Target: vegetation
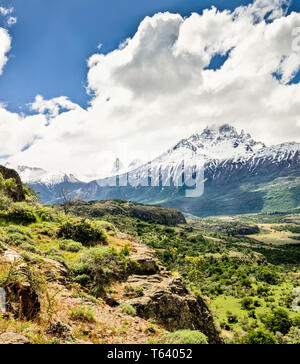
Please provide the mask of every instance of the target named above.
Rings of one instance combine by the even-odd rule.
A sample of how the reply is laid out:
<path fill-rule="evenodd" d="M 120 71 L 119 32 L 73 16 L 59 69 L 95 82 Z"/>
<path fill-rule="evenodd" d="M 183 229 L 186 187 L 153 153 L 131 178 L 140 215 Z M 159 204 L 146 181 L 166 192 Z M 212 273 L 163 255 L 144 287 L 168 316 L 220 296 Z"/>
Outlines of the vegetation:
<path fill-rule="evenodd" d="M 89 322 L 92 323 L 96 321 L 95 316 L 95 314 L 91 307 L 82 305 L 75 308 L 70 311 L 70 316 L 73 320 L 77 320 L 85 322 Z"/>
<path fill-rule="evenodd" d="M 81 243 L 86 246 L 94 246 L 100 243 L 107 243 L 107 236 L 105 232 L 97 227 L 91 221 L 84 219 L 69 219 L 62 223 L 59 229 L 58 233 L 58 237 L 66 239 L 72 239 Z"/>
<path fill-rule="evenodd" d="M 124 314 L 125 312 L 126 314 L 134 317 L 137 313 L 135 308 L 131 305 L 125 303 L 120 305 L 120 308 Z"/>
<path fill-rule="evenodd" d="M 173 333 L 170 333 L 166 335 L 161 339 L 160 343 L 163 344 L 174 344 L 178 345 L 195 344 L 208 344 L 206 336 L 202 333 L 198 331 L 184 330 L 180 330 Z"/>
<path fill-rule="evenodd" d="M 33 342 L 49 342 L 54 339 L 47 331 L 54 311 L 61 309 L 57 305 L 57 297 L 60 293 L 51 285 L 58 273 L 45 266 L 53 261 L 61 263 L 59 267 L 66 270 L 70 278 L 63 293 L 70 299 L 78 299 L 78 304 L 67 308 L 68 319 L 75 325 L 93 325 L 97 319 L 95 308 L 110 299 L 109 293 L 116 282 L 124 284 L 124 295 L 130 299 L 144 296 L 144 288 L 124 283 L 137 263 L 132 258 L 130 245 L 119 239 L 119 234 L 142 243 L 155 250 L 160 261 L 176 275 L 181 275 L 194 293 L 205 298 L 225 341 L 229 343 L 260 344 L 300 343 L 300 315 L 292 310 L 293 290 L 300 285 L 300 269 L 299 230 L 299 214 L 266 214 L 205 219 L 189 218 L 187 224 L 170 225 L 166 223 L 166 216 L 159 218 L 165 212 L 158 208 L 146 210 L 146 219 L 142 215 L 143 205 L 129 204 L 117 201 L 110 205 L 103 203 L 87 203 L 81 216 L 81 204 L 69 202 L 67 214 L 61 206 L 46 207 L 38 203 L 35 193 L 24 186 L 26 200 L 16 201 L 11 197 L 16 191 L 17 186 L 12 179 L 5 180 L 0 173 L 0 255 L 10 248 L 19 255 L 19 260 L 27 263 L 28 269 L 24 271 L 18 268 L 19 264 L 4 262 L 0 259 L 0 287 L 17 287 L 26 282 L 41 295 L 42 316 L 37 321 L 25 319 L 24 330 L 34 333 Z M 208 343 L 202 332 L 184 330 L 161 335 L 161 343 L 179 344 Z M 15 327 L 20 309 L 16 297 L 12 294 L 12 307 L 16 307 L 14 317 L 8 320 L 0 317 L 0 334 L 9 325 Z M 118 306 L 117 310 L 130 316 L 137 316 L 135 308 L 127 304 Z M 79 329 L 77 337 L 82 338 L 86 329 Z M 157 337 L 159 329 L 146 330 Z M 131 329 L 126 325 L 119 330 L 123 332 Z M 98 207 L 104 204 L 104 208 L 96 215 Z M 167 219 L 176 217 L 167 211 Z M 43 339 L 39 336 L 42 329 Z"/>

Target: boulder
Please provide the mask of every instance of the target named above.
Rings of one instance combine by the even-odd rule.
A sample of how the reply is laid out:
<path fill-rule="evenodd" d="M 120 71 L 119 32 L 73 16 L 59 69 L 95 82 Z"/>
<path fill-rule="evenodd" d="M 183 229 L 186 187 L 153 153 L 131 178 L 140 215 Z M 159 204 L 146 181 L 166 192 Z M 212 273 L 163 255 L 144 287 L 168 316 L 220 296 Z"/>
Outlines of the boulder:
<path fill-rule="evenodd" d="M 138 265 L 134 267 L 134 273 L 138 275 L 153 275 L 159 272 L 159 267 L 155 259 L 154 259 L 150 257 L 144 257 L 140 258 L 134 259 L 138 264 Z"/>
<path fill-rule="evenodd" d="M 126 301 L 136 309 L 138 316 L 147 319 L 154 319 L 157 323 L 162 325 L 169 331 L 173 331 L 185 329 L 200 331 L 206 335 L 210 344 L 219 344 L 223 343 L 215 327 L 212 315 L 202 298 L 192 295 L 181 278 L 172 278 L 164 282 L 150 286 L 147 284 L 144 285 L 144 296 Z"/>
<path fill-rule="evenodd" d="M 28 282 L 16 282 L 8 284 L 5 288 L 7 301 L 7 304 L 6 304 L 8 312 L 11 312 L 16 318 L 20 318 L 28 320 L 32 320 L 38 316 L 40 312 L 41 307 L 38 294 L 32 285 Z"/>
<path fill-rule="evenodd" d="M 30 344 L 30 342 L 25 336 L 15 333 L 5 333 L 0 335 L 0 345 L 5 345 L 12 344 L 17 345 L 26 344 Z"/>

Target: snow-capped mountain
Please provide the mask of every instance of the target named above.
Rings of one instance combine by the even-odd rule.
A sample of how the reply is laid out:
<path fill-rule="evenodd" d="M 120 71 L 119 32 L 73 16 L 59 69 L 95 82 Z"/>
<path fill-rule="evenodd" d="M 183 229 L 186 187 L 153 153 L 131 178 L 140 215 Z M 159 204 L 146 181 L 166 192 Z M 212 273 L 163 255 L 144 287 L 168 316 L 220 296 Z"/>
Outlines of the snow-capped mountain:
<path fill-rule="evenodd" d="M 300 144 L 294 143 L 287 143 L 268 147 L 264 143 L 254 140 L 251 135 L 243 131 L 239 132 L 232 126 L 226 124 L 219 127 L 215 126 L 206 128 L 202 133 L 196 133 L 189 138 L 182 140 L 170 149 L 149 163 L 143 164 L 138 159 L 125 168 L 119 158 L 114 163 L 111 177 L 86 183 L 82 182 L 73 175 L 61 172 L 51 173 L 39 168 L 21 167 L 15 167 L 23 180 L 39 192 L 43 202 L 49 203 L 60 202 L 62 187 L 67 188 L 74 198 L 88 200 L 122 199 L 146 203 L 158 203 L 165 206 L 178 208 L 185 212 L 200 216 L 221 215 L 267 211 L 289 211 L 300 207 Z M 187 172 L 203 176 L 204 194 L 196 198 L 186 198 L 186 190 L 191 188 L 182 182 Z"/>
<path fill-rule="evenodd" d="M 77 183 L 82 182 L 72 174 L 67 174 L 63 172 L 49 172 L 43 169 L 39 168 L 24 166 L 14 165 L 10 163 L 4 163 L 6 167 L 15 169 L 19 174 L 23 182 L 31 185 L 34 184 L 42 184 L 49 187 L 54 186 L 58 184 L 65 183 Z"/>
<path fill-rule="evenodd" d="M 79 192 L 84 199 L 122 199 L 148 203 L 155 203 L 178 208 L 186 212 L 201 215 L 209 214 L 213 215 L 246 212 L 255 212 L 273 208 L 274 203 L 279 210 L 283 208 L 297 208 L 300 201 L 296 196 L 300 196 L 300 167 L 300 144 L 294 143 L 289 143 L 268 147 L 263 143 L 254 140 L 251 135 L 243 131 L 239 132 L 232 126 L 226 124 L 222 126 L 206 128 L 202 133 L 196 133 L 187 139 L 183 139 L 173 147 L 154 160 L 120 176 L 118 180 L 114 178 L 101 179 L 93 182 L 93 194 L 86 193 L 85 187 Z M 200 174 L 200 170 L 204 170 L 205 194 L 197 199 L 189 199 L 185 197 L 186 188 L 178 183 L 187 171 Z M 271 190 L 288 195 L 286 204 L 276 205 L 274 201 L 270 203 L 273 197 L 268 195 Z M 290 185 L 286 180 L 295 179 L 293 183 L 295 194 L 287 191 Z M 110 187 L 115 180 L 119 187 Z M 130 184 L 125 187 L 123 183 L 130 180 Z"/>
<path fill-rule="evenodd" d="M 273 163 L 275 166 L 280 162 L 292 160 L 299 155 L 300 148 L 300 144 L 294 143 L 290 143 L 282 144 L 277 146 L 267 147 L 264 143 L 253 140 L 250 134 L 242 130 L 240 134 L 233 126 L 226 124 L 219 127 L 215 126 L 206 129 L 201 133 L 196 133 L 189 138 L 182 140 L 172 148 L 167 151 L 154 160 L 137 168 L 129 171 L 131 180 L 137 179 L 136 184 L 143 183 L 150 177 L 152 178 L 152 185 L 158 186 L 159 180 L 168 180 L 178 181 L 182 174 L 182 170 L 198 172 L 203 168 L 211 173 L 206 175 L 206 178 L 217 179 L 219 169 L 227 169 L 226 175 L 232 170 L 238 171 L 242 165 L 250 171 L 248 172 L 253 172 L 267 162 Z M 111 182 L 110 178 L 98 180 L 99 186 L 105 186 L 105 184 Z M 123 181 L 125 177 L 121 175 Z"/>

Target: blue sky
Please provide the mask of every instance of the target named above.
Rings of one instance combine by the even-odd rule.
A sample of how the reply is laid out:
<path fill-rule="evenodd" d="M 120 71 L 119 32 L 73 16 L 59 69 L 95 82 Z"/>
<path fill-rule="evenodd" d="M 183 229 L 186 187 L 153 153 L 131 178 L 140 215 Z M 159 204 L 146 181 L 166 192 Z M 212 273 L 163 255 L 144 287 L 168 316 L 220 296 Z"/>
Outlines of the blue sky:
<path fill-rule="evenodd" d="M 84 107 L 89 99 L 85 89 L 87 73 L 86 60 L 93 54 L 97 52 L 97 45 L 103 44 L 101 51 L 106 53 L 118 47 L 119 43 L 135 33 L 139 24 L 146 15 L 151 16 L 158 12 L 168 11 L 188 16 L 192 12 L 200 12 L 204 9 L 213 5 L 220 9 L 231 9 L 252 2 L 247 0 L 150 0 L 105 0 L 0 0 L 0 5 L 7 7 L 13 6 L 15 10 L 14 14 L 18 19 L 18 23 L 9 29 L 12 39 L 12 49 L 9 55 L 9 60 L 0 79 L 0 102 L 7 104 L 7 109 L 12 111 L 29 113 L 27 104 L 33 101 L 37 94 L 41 94 L 47 99 L 60 96 L 66 96 Z M 3 25 L 4 19 L 0 17 L 0 26 Z"/>

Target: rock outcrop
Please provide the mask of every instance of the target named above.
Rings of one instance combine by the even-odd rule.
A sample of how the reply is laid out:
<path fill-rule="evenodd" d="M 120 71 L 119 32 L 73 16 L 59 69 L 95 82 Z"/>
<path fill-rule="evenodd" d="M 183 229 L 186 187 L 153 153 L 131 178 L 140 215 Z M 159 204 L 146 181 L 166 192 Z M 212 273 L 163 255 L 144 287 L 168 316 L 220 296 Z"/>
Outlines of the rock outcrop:
<path fill-rule="evenodd" d="M 4 179 L 8 179 L 12 178 L 15 180 L 16 184 L 17 187 L 9 193 L 10 197 L 16 202 L 19 202 L 25 200 L 25 194 L 21 180 L 19 175 L 15 170 L 6 168 L 6 167 L 0 165 L 0 172 L 4 178 Z"/>
<path fill-rule="evenodd" d="M 136 243 L 135 248 L 136 251 L 131 258 L 141 263 L 138 271 L 129 277 L 126 283 L 124 283 L 124 294 L 118 298 L 119 303 L 127 303 L 133 306 L 137 310 L 137 315 L 145 319 L 152 319 L 169 331 L 185 329 L 196 330 L 200 331 L 206 335 L 210 344 L 221 344 L 223 343 L 215 326 L 212 315 L 203 299 L 195 296 L 188 290 L 186 285 L 181 278 L 172 276 L 171 273 L 156 260 L 153 251 L 146 247 Z M 141 293 L 135 297 L 129 296 L 126 292 L 126 287 L 130 286 L 133 292 L 138 289 Z"/>
<path fill-rule="evenodd" d="M 38 294 L 34 288 L 30 283 L 26 282 L 16 282 L 9 285 L 5 287 L 7 298 L 7 310 L 12 313 L 16 316 L 14 317 L 28 320 L 32 320 L 38 316 L 40 312 L 41 307 Z"/>
<path fill-rule="evenodd" d="M 0 345 L 19 345 L 30 344 L 30 342 L 25 336 L 15 333 L 4 333 L 0 335 Z"/>
<path fill-rule="evenodd" d="M 106 215 L 120 215 L 138 219 L 149 222 L 166 225 L 174 226 L 178 224 L 186 224 L 186 220 L 183 214 L 179 210 L 160 207 L 161 206 L 156 206 L 144 205 L 131 202 L 121 201 L 92 201 L 88 202 L 77 200 L 70 202 L 68 208 L 72 213 L 81 217 L 96 218 L 100 218 Z"/>

